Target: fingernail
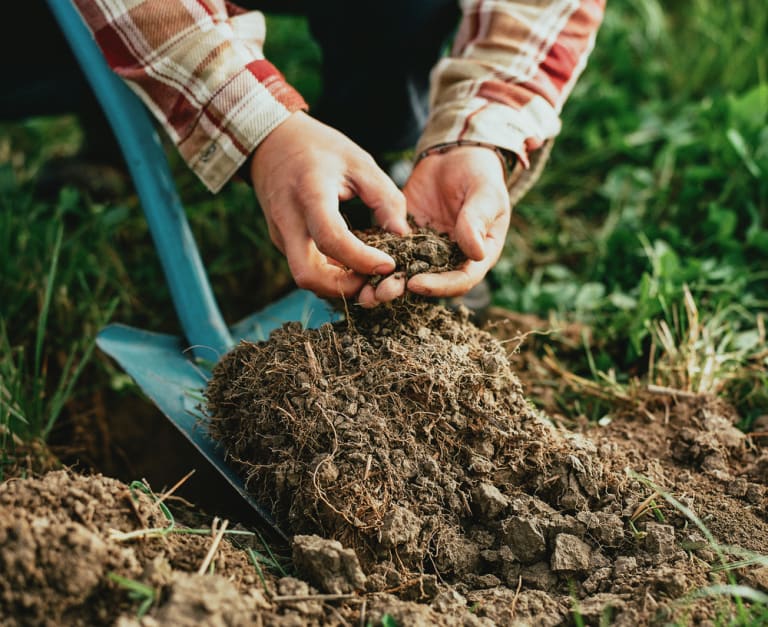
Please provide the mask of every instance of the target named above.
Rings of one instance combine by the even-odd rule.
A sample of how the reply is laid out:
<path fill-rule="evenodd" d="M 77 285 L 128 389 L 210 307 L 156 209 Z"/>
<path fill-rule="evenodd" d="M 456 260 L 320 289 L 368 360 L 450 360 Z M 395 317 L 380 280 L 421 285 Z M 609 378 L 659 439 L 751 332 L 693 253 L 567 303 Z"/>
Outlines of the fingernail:
<path fill-rule="evenodd" d="M 475 226 L 472 229 L 474 241 L 475 251 L 472 252 L 476 253 L 469 256 L 476 261 L 480 260 L 484 257 L 485 253 L 485 237 L 483 231 L 479 228 Z"/>
<path fill-rule="evenodd" d="M 392 264 L 380 264 L 373 269 L 372 274 L 375 275 L 381 275 L 390 274 L 394 269 Z"/>
<path fill-rule="evenodd" d="M 394 220 L 385 222 L 380 226 L 385 230 L 400 235 L 405 235 L 409 234 L 411 229 L 406 220 L 396 219 Z"/>

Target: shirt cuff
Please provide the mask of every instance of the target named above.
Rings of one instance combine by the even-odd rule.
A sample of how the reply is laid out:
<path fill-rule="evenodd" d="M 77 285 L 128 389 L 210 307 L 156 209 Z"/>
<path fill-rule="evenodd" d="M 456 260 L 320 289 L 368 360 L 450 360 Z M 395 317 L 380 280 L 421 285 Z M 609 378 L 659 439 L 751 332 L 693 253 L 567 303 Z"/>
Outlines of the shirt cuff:
<path fill-rule="evenodd" d="M 507 105 L 476 97 L 462 100 L 454 100 L 437 108 L 432 112 L 416 148 L 417 155 L 443 144 L 462 142 L 474 142 L 492 145 L 515 155 L 517 164 L 506 180 L 512 197 L 519 200 L 523 193 L 521 187 L 528 191 L 540 174 L 547 157 L 554 137 L 559 133 L 561 126 L 559 117 L 551 106 L 543 98 L 535 97 L 520 110 Z"/>
<path fill-rule="evenodd" d="M 179 151 L 189 166 L 211 192 L 218 192 L 237 172 L 268 134 L 294 112 L 308 108 L 300 94 L 281 78 L 273 77 L 265 85 L 252 72 L 245 68 L 224 85 L 206 104 L 188 135 L 179 142 Z"/>

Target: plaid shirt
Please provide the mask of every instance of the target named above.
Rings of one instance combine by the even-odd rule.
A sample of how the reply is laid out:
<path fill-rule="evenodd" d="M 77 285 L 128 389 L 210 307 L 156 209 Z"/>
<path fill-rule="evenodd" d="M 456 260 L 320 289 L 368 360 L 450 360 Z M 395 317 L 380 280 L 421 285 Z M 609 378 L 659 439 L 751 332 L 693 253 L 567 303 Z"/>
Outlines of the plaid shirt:
<path fill-rule="evenodd" d="M 126 81 L 161 123 L 187 163 L 211 191 L 218 191 L 233 175 L 266 136 L 295 110 L 308 109 L 304 99 L 264 57 L 265 22 L 262 13 L 244 10 L 225 0 L 74 0 L 112 69 Z M 463 17 L 451 54 L 439 61 L 432 74 L 430 116 L 417 148 L 417 153 L 438 145 L 460 141 L 484 142 L 516 154 L 520 166 L 510 187 L 515 197 L 531 184 L 548 150 L 542 148 L 560 132 L 560 109 L 584 67 L 604 11 L 605 0 L 462 0 Z"/>

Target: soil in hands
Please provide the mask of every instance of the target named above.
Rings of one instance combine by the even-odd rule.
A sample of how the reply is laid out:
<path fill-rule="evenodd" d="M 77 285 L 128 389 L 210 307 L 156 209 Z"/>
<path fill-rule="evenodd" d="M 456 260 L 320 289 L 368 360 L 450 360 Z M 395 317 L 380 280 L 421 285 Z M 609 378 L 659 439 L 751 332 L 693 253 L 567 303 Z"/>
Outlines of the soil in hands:
<path fill-rule="evenodd" d="M 355 235 L 364 242 L 387 253 L 395 260 L 396 266 L 393 273 L 408 279 L 416 274 L 427 273 L 439 273 L 457 269 L 463 265 L 467 259 L 460 247 L 446 236 L 429 227 L 418 227 L 411 218 L 409 222 L 412 230 L 409 236 L 403 237 L 384 230 L 378 227 L 355 231 Z M 375 286 L 385 277 L 376 275 L 370 277 L 369 283 Z"/>

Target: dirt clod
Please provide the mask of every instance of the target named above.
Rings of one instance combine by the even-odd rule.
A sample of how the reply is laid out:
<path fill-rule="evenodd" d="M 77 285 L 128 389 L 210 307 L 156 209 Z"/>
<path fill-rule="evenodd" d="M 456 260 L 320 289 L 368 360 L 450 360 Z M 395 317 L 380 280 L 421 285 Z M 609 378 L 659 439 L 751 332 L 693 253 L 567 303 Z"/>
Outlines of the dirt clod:
<path fill-rule="evenodd" d="M 334 594 L 342 594 L 364 589 L 366 582 L 366 578 L 360 567 L 356 554 L 353 550 L 344 548 L 338 541 L 325 539 L 315 535 L 298 535 L 293 537 L 293 563 L 299 573 L 314 585 L 324 592 Z"/>
<path fill-rule="evenodd" d="M 564 533 L 556 535 L 554 549 L 551 560 L 551 567 L 554 572 L 570 571 L 573 572 L 586 571 L 590 566 L 591 561 L 590 557 L 591 551 L 590 546 L 575 536 Z"/>
<path fill-rule="evenodd" d="M 675 551 L 675 531 L 673 527 L 669 525 L 654 523 L 647 523 L 646 528 L 645 546 L 649 553 L 661 555 L 665 556 L 670 555 Z"/>
<path fill-rule="evenodd" d="M 175 573 L 166 591 L 166 597 L 163 604 L 153 616 L 146 617 L 139 621 L 134 618 L 124 617 L 117 623 L 117 627 L 159 627 L 165 625 L 172 625 L 180 627 L 196 627 L 200 625 L 218 625 L 230 627 L 246 627 L 250 625 L 258 624 L 259 611 L 269 606 L 259 591 L 254 590 L 249 594 L 241 594 L 237 587 L 223 577 L 216 575 L 202 575 L 186 573 Z"/>
<path fill-rule="evenodd" d="M 502 529 L 503 537 L 515 556 L 521 563 L 528 564 L 533 563 L 543 558 L 546 553 L 546 541 L 536 518 L 515 516 L 502 521 Z"/>

